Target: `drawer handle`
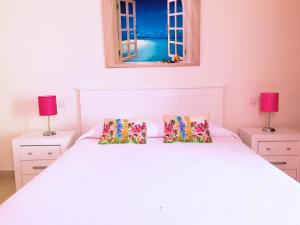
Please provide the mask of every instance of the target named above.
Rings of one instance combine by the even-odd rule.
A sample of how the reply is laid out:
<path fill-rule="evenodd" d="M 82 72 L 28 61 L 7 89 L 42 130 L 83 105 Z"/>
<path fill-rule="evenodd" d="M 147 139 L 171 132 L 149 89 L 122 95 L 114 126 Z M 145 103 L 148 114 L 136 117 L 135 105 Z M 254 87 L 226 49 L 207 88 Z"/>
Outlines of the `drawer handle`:
<path fill-rule="evenodd" d="M 32 155 L 32 153 L 30 152 L 28 152 L 27 155 Z"/>
<path fill-rule="evenodd" d="M 286 150 L 288 150 L 288 151 L 292 149 L 289 147 L 287 147 Z"/>
<path fill-rule="evenodd" d="M 266 150 L 270 151 L 272 149 L 270 148 L 266 148 Z"/>
<path fill-rule="evenodd" d="M 52 152 L 48 152 L 48 155 L 52 155 Z"/>
<path fill-rule="evenodd" d="M 33 166 L 32 168 L 35 170 L 42 170 L 47 168 L 47 166 Z"/>
<path fill-rule="evenodd" d="M 288 163 L 286 162 L 271 162 L 271 164 L 276 165 L 286 165 Z"/>

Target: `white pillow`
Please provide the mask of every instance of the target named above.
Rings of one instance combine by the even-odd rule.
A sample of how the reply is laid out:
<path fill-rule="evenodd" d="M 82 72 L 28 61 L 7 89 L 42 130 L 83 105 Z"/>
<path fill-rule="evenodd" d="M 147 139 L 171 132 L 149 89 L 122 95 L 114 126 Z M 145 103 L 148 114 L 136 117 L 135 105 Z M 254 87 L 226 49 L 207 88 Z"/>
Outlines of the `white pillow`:
<path fill-rule="evenodd" d="M 99 139 L 102 132 L 103 127 L 103 123 L 99 123 L 101 124 L 95 126 L 79 137 L 76 142 L 80 141 L 81 140 L 89 138 L 92 139 Z"/>
<path fill-rule="evenodd" d="M 153 121 L 149 121 L 148 119 L 147 124 L 147 137 L 154 138 L 160 138 L 164 137 L 164 130 L 163 121 L 162 121 L 159 123 Z"/>
<path fill-rule="evenodd" d="M 238 139 L 240 139 L 238 135 L 226 129 L 216 125 L 212 123 L 209 123 L 209 130 L 212 137 L 234 137 Z"/>
<path fill-rule="evenodd" d="M 145 121 L 147 126 L 147 137 L 152 138 L 163 137 L 164 133 L 162 124 L 159 124 L 149 120 L 135 119 L 132 120 L 138 120 Z M 93 139 L 99 139 L 101 135 L 103 128 L 103 121 L 102 121 L 97 125 L 93 127 L 81 136 L 79 137 L 77 141 L 88 138 Z"/>
<path fill-rule="evenodd" d="M 147 127 L 147 137 L 152 138 L 163 138 L 164 136 L 164 128 L 163 119 L 159 122 L 155 122 L 150 120 L 144 120 L 142 121 L 146 121 Z M 240 140 L 240 139 L 237 134 L 234 133 L 226 129 L 216 125 L 212 123 L 209 123 L 209 127 L 210 135 L 213 137 L 234 137 Z M 87 138 L 95 139 L 99 139 L 103 129 L 103 121 L 102 121 L 85 133 L 80 137 L 79 137 L 77 141 Z M 138 119 L 133 119 L 136 120 Z"/>

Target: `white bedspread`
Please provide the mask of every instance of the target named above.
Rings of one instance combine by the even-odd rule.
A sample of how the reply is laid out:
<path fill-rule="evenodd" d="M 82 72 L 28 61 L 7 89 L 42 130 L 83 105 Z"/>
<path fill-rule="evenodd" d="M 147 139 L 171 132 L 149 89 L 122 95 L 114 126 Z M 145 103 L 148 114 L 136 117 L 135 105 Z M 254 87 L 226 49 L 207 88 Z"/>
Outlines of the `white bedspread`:
<path fill-rule="evenodd" d="M 81 140 L 65 154 L 31 182 L 0 206 L 0 225 L 203 225 L 300 225 L 300 185 L 254 153 L 239 141 L 228 138 L 215 138 L 213 144 L 163 144 L 161 139 L 149 139 L 147 145 L 97 145 L 97 141 L 89 139 Z"/>

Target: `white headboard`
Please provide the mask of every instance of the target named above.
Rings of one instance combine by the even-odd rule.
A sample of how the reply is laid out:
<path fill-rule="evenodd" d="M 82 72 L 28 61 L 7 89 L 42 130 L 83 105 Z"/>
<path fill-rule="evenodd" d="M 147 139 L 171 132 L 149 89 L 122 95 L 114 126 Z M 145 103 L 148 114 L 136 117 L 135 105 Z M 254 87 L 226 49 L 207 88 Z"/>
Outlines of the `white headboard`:
<path fill-rule="evenodd" d="M 155 122 L 162 123 L 162 118 L 164 114 L 183 115 L 188 115 L 192 116 L 199 115 L 208 114 L 210 121 L 220 126 L 223 126 L 223 99 L 224 87 L 200 87 L 202 88 L 148 89 L 78 89 L 79 99 L 79 107 L 80 111 L 79 116 L 81 127 L 81 131 L 85 132 L 105 118 L 114 118 L 118 117 L 123 118 L 134 118 L 136 117 L 148 119 Z"/>

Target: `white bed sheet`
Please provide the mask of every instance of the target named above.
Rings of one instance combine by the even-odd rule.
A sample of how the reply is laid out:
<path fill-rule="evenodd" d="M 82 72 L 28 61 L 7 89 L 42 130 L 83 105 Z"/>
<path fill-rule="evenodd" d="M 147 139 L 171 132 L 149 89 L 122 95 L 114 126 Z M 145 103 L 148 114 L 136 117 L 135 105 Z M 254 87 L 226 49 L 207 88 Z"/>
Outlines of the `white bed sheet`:
<path fill-rule="evenodd" d="M 214 138 L 214 144 L 163 144 L 160 138 L 149 139 L 147 145 L 97 145 L 97 140 L 85 139 L 75 144 L 70 150 L 27 185 L 0 206 L 0 225 L 203 225 L 300 225 L 300 185 L 257 155 L 238 140 L 230 137 Z"/>

